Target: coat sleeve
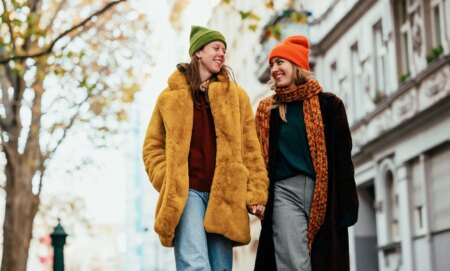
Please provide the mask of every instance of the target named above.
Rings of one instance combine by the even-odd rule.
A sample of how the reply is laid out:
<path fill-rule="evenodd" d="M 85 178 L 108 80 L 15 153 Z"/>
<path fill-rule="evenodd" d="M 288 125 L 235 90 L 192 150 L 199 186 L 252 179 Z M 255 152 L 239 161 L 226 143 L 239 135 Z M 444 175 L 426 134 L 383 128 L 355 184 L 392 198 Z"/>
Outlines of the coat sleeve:
<path fill-rule="evenodd" d="M 345 108 L 341 100 L 339 100 L 338 103 L 334 123 L 335 158 L 335 177 L 337 182 L 336 184 L 338 195 L 338 213 L 339 225 L 349 227 L 356 223 L 358 218 L 358 210 L 359 204 L 354 175 L 354 167 L 351 156 L 352 144 L 352 140 L 349 125 L 347 119 Z"/>
<path fill-rule="evenodd" d="M 151 182 L 155 189 L 159 192 L 163 184 L 165 176 L 166 168 L 165 139 L 165 129 L 163 121 L 159 107 L 159 103 L 157 102 L 151 117 L 146 133 L 144 141 L 143 148 L 142 152 L 145 169 Z"/>
<path fill-rule="evenodd" d="M 247 207 L 256 204 L 266 204 L 268 196 L 268 183 L 269 185 L 267 170 L 266 170 L 262 154 L 256 131 L 254 116 L 248 96 L 246 95 L 242 105 L 243 111 L 243 161 L 245 166 L 249 172 L 249 177 L 247 187 Z"/>

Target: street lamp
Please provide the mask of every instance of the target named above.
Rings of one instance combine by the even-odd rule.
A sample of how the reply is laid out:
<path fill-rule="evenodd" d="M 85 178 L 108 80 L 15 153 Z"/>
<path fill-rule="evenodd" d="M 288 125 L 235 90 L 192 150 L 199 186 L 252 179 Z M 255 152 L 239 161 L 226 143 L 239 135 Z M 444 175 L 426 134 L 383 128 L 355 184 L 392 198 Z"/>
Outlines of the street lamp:
<path fill-rule="evenodd" d="M 51 234 L 52 241 L 52 245 L 54 249 L 53 271 L 64 271 L 64 257 L 63 248 L 65 244 L 67 235 L 60 223 L 60 219 L 58 219 L 58 223 Z"/>

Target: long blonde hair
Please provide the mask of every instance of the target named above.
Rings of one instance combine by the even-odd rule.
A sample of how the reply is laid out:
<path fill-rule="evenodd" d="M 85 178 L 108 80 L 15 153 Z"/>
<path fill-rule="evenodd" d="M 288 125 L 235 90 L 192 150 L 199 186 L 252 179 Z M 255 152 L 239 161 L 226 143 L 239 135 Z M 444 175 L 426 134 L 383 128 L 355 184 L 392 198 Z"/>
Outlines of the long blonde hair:
<path fill-rule="evenodd" d="M 314 78 L 312 72 L 302 69 L 296 65 L 291 62 L 289 62 L 292 66 L 294 73 L 293 71 L 293 76 L 292 80 L 294 80 L 296 86 L 298 86 L 306 83 L 310 80 Z M 287 123 L 286 114 L 287 110 L 287 106 L 286 103 L 283 103 L 279 101 L 275 101 L 274 105 L 269 109 L 271 109 L 279 107 L 279 114 L 283 122 Z M 269 86 L 271 90 L 275 91 L 277 87 L 275 79 L 272 76 L 268 83 Z"/>

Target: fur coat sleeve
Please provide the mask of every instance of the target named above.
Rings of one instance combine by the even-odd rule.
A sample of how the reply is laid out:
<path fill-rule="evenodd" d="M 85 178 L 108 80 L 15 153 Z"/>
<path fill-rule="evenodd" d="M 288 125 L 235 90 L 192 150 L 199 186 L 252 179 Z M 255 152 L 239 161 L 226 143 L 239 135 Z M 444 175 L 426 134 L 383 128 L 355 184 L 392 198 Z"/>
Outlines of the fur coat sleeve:
<path fill-rule="evenodd" d="M 154 188 L 159 192 L 160 192 L 164 180 L 166 167 L 165 142 L 165 131 L 161 114 L 159 107 L 157 103 L 154 109 L 150 122 L 148 126 L 144 143 L 143 148 L 143 159 L 144 165 L 150 180 Z"/>
<path fill-rule="evenodd" d="M 249 171 L 249 178 L 247 188 L 247 207 L 256 204 L 266 204 L 268 196 L 268 182 L 267 171 L 263 162 L 261 149 L 256 132 L 255 122 L 249 98 L 242 89 L 241 91 L 245 94 L 243 98 L 243 110 L 242 114 L 243 118 L 242 122 L 243 124 L 243 143 L 244 147 L 243 156 L 243 160 L 244 164 Z"/>

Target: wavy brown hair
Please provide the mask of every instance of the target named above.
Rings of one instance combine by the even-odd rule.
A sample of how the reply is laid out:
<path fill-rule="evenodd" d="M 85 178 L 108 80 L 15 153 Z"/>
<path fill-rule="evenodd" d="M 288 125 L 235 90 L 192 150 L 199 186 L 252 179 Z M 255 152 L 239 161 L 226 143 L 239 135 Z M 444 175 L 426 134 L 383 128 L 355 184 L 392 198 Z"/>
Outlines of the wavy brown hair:
<path fill-rule="evenodd" d="M 194 55 L 192 55 L 190 64 L 183 65 L 185 71 L 181 70 L 186 76 L 190 89 L 191 95 L 195 105 L 200 105 L 200 96 L 201 92 L 200 87 L 202 83 L 200 78 L 200 74 L 199 59 Z M 209 80 L 212 82 L 218 81 L 218 76 L 223 76 L 226 80 L 226 89 L 228 90 L 230 85 L 230 81 L 235 82 L 234 78 L 233 73 L 230 67 L 223 65 L 219 72 L 217 74 L 213 74 Z M 209 105 L 209 99 L 207 94 L 206 98 Z"/>

